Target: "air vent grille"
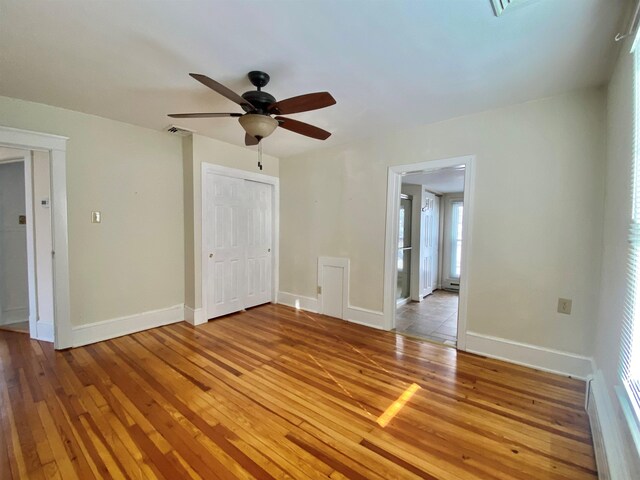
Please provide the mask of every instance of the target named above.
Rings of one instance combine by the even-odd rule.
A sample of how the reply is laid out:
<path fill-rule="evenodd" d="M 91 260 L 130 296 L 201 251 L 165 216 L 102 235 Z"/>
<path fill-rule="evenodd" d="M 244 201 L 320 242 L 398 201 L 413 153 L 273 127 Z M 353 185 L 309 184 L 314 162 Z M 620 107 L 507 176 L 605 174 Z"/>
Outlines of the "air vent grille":
<path fill-rule="evenodd" d="M 182 136 L 188 136 L 196 132 L 187 128 L 174 125 L 168 125 L 170 126 L 166 127 L 165 131 Z"/>
<path fill-rule="evenodd" d="M 536 0 L 491 0 L 495 15 L 499 16 L 506 11 L 510 11 L 517 7 L 528 4 L 532 3 Z"/>

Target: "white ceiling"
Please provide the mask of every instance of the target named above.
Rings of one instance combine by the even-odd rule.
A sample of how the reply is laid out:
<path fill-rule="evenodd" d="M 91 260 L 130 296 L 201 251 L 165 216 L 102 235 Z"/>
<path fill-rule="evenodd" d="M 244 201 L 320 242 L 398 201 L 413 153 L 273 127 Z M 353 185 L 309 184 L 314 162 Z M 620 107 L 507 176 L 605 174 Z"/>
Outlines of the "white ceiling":
<path fill-rule="evenodd" d="M 334 132 L 325 143 L 279 129 L 264 142 L 265 153 L 284 156 L 369 136 L 568 91 L 572 89 L 606 83 L 614 60 L 614 39 L 627 0 L 539 0 L 495 18 L 490 0 L 398 0 L 385 2 L 370 0 L 222 0 L 122 0 L 100 1 L 72 0 L 0 0 L 0 94 L 90 113 L 156 129 L 172 124 L 166 113 L 198 111 L 240 111 L 239 107 L 188 77 L 189 71 L 206 74 L 240 93 L 252 88 L 245 76 L 248 71 L 260 68 L 271 75 L 271 83 L 264 89 L 279 99 L 314 91 L 331 91 L 338 103 L 331 108 L 293 116 Z M 234 118 L 174 121 L 205 135 L 243 146 L 243 131 Z"/>
<path fill-rule="evenodd" d="M 402 177 L 402 183 L 407 184 L 422 185 L 429 190 L 435 193 L 456 193 L 464 191 L 464 168 L 444 168 L 432 172 L 426 173 L 406 175 Z"/>

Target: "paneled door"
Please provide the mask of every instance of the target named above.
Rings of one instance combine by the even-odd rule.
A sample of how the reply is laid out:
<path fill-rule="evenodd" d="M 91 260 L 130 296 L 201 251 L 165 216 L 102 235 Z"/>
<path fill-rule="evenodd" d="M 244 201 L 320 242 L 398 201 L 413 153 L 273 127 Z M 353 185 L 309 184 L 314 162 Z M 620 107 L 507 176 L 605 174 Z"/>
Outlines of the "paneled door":
<path fill-rule="evenodd" d="M 203 252 L 206 262 L 206 318 L 210 319 L 272 301 L 273 225 L 273 186 L 269 184 L 237 178 L 206 171 L 204 182 L 205 193 L 203 207 L 205 214 L 203 220 Z"/>
<path fill-rule="evenodd" d="M 206 209 L 203 225 L 206 247 L 203 252 L 207 256 L 207 300 L 207 318 L 217 317 L 243 309 L 246 292 L 245 267 L 245 251 L 244 238 L 246 234 L 243 218 L 246 216 L 244 180 L 210 173 L 206 173 L 206 179 L 204 183 L 206 190 L 204 209 Z"/>
<path fill-rule="evenodd" d="M 422 291 L 420 293 L 421 297 L 433 293 L 437 285 L 438 253 L 438 233 L 439 219 L 436 196 L 430 193 L 425 193 L 425 205 L 422 209 L 421 225 L 423 230 L 421 237 L 422 244 L 421 253 L 421 266 L 420 270 Z"/>
<path fill-rule="evenodd" d="M 246 260 L 247 284 L 245 308 L 270 302 L 272 297 L 272 216 L 272 185 L 263 183 L 245 180 L 244 183 L 246 199 Z"/>

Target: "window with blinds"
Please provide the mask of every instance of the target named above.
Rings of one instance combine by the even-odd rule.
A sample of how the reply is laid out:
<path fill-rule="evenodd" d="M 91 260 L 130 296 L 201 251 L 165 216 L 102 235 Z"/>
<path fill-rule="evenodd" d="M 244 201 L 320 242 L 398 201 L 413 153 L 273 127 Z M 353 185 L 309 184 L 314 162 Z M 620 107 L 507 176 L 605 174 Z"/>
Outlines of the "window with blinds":
<path fill-rule="evenodd" d="M 639 143 L 640 139 L 640 90 L 639 85 L 640 79 L 639 68 L 640 62 L 637 51 L 633 52 L 634 60 L 633 98 L 634 106 L 633 149 L 631 168 L 631 214 L 629 230 L 629 245 L 627 271 L 627 287 L 621 344 L 621 355 L 620 370 L 621 378 L 632 405 L 636 419 L 640 418 L 640 147 Z"/>

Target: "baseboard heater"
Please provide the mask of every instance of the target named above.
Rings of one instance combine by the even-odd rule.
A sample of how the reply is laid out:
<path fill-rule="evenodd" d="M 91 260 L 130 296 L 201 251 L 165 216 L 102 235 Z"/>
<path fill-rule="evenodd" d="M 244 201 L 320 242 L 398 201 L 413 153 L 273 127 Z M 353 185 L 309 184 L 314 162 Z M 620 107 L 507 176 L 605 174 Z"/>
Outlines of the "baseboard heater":
<path fill-rule="evenodd" d="M 588 378 L 586 385 L 585 406 L 590 422 L 591 428 L 599 480 L 611 480 L 611 475 L 603 439 L 602 428 L 598 414 L 597 407 L 593 394 L 593 378 Z"/>

